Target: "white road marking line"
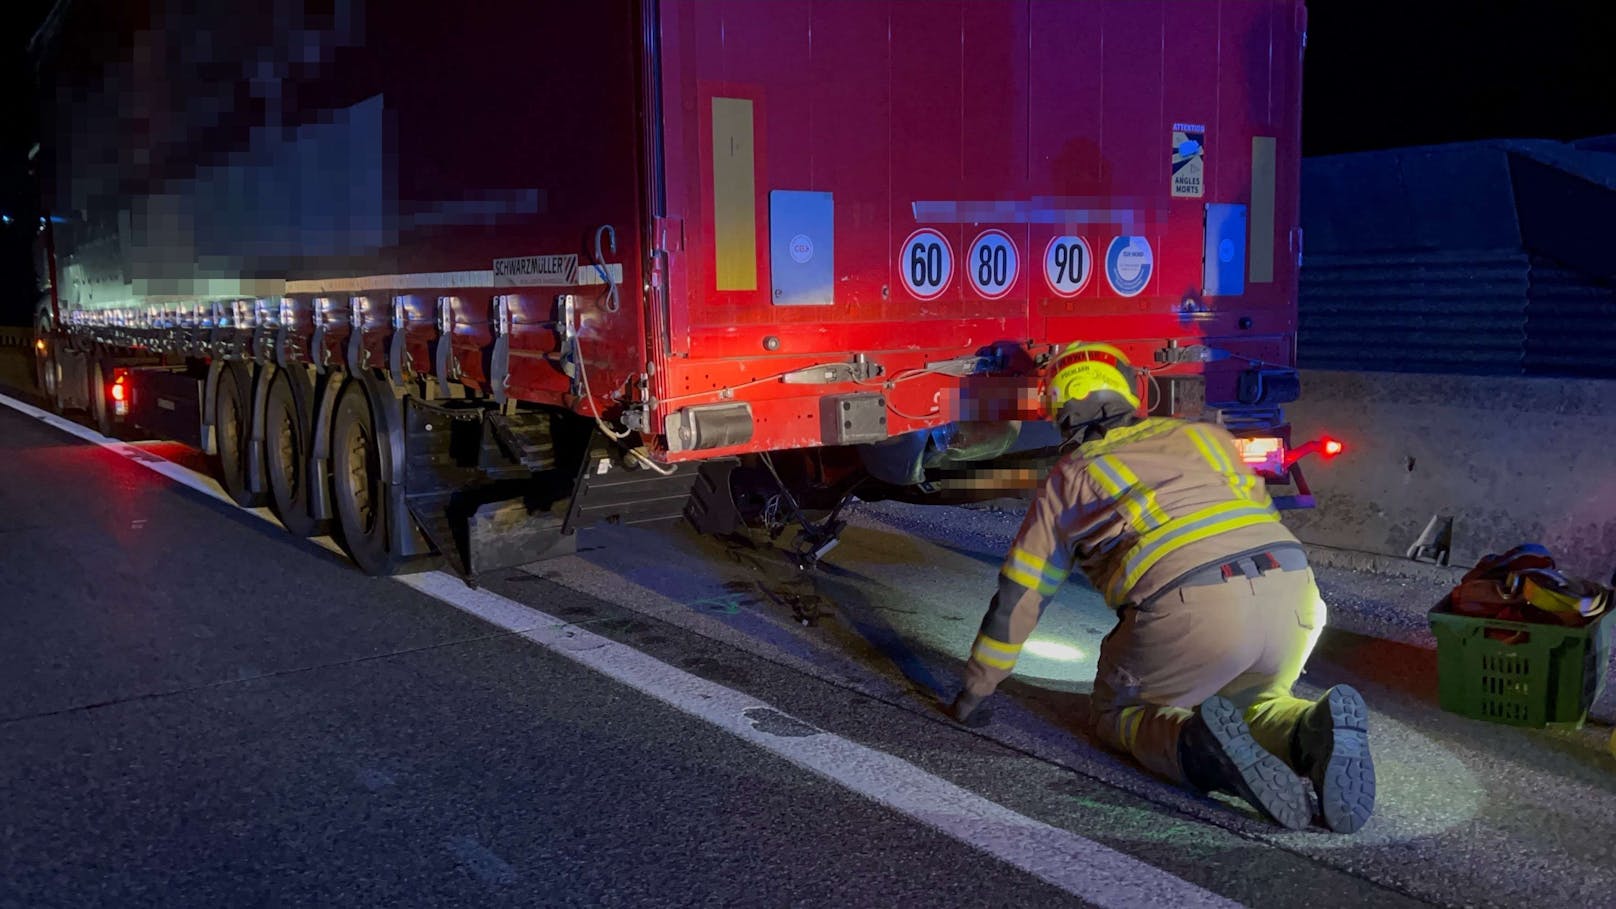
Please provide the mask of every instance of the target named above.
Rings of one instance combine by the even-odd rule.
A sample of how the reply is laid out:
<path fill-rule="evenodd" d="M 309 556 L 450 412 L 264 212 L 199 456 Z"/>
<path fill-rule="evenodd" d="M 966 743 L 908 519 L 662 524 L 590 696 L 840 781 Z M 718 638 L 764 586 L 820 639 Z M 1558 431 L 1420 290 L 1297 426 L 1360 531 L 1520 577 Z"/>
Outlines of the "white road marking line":
<path fill-rule="evenodd" d="M 398 577 L 394 580 L 596 671 L 830 781 L 1032 875 L 1079 898 L 1106 907 L 1176 905 L 1188 907 L 1224 907 L 1240 905 L 1109 847 L 1018 813 L 953 784 L 899 758 L 825 731 L 801 734 L 802 721 L 757 698 L 677 669 L 644 653 L 487 590 L 469 588 L 459 579 L 439 571 Z M 189 487 L 229 502 L 216 483 L 172 462 L 153 463 L 124 453 L 124 444 L 0 394 L 0 403 L 102 446 Z M 449 841 L 453 852 L 461 842 L 483 849 L 467 837 Z M 457 856 L 476 872 L 474 863 L 456 850 Z M 759 722 L 763 710 L 777 722 Z M 782 735 L 779 720 L 792 730 Z"/>

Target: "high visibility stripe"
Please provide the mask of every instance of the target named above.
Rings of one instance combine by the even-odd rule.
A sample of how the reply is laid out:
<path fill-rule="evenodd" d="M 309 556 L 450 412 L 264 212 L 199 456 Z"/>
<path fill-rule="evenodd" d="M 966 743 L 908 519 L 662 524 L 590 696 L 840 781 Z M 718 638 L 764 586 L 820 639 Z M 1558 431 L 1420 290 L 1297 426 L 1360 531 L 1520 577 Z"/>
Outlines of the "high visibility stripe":
<path fill-rule="evenodd" d="M 1122 590 L 1132 589 L 1149 569 L 1168 554 L 1182 547 L 1231 530 L 1277 521 L 1273 508 L 1254 504 L 1243 499 L 1216 504 L 1175 520 L 1153 534 L 1141 538 L 1125 559 L 1125 568 L 1120 579 Z"/>
<path fill-rule="evenodd" d="M 1088 458 L 1107 453 L 1120 445 L 1167 433 L 1183 425 L 1183 421 L 1167 418 L 1150 418 L 1132 426 L 1108 431 L 1103 438 L 1081 445 L 1078 451 L 1080 456 Z"/>
<path fill-rule="evenodd" d="M 1188 430 L 1192 440 L 1212 469 L 1225 476 L 1232 492 L 1238 499 L 1267 504 L 1266 490 L 1259 487 L 1260 478 L 1242 465 L 1237 466 L 1219 438 L 1204 425 L 1194 425 Z"/>
<path fill-rule="evenodd" d="M 1141 706 L 1127 707 L 1118 713 L 1118 737 L 1123 747 L 1131 750 L 1135 744 L 1144 719 L 1147 707 Z"/>
<path fill-rule="evenodd" d="M 1089 463 L 1090 475 L 1113 499 L 1117 499 L 1135 525 L 1142 532 L 1147 532 L 1168 523 L 1170 518 L 1158 502 L 1153 489 L 1146 485 L 1124 463 L 1113 456 L 1100 456 Z"/>
<path fill-rule="evenodd" d="M 1021 645 L 1010 644 L 979 634 L 973 647 L 972 658 L 985 665 L 1002 670 L 1012 670 L 1022 649 Z"/>
<path fill-rule="evenodd" d="M 1221 473 L 1233 473 L 1234 469 L 1226 451 L 1222 449 L 1221 441 L 1211 432 L 1209 427 L 1203 424 L 1193 424 L 1188 427 L 1188 432 L 1194 442 L 1213 469 Z"/>
<path fill-rule="evenodd" d="M 1067 578 L 1069 573 L 1067 569 L 1051 565 L 1045 560 L 1025 551 L 1018 547 L 1013 546 L 1001 570 L 1003 575 L 1021 586 L 1034 590 L 1045 596 L 1052 596 Z"/>

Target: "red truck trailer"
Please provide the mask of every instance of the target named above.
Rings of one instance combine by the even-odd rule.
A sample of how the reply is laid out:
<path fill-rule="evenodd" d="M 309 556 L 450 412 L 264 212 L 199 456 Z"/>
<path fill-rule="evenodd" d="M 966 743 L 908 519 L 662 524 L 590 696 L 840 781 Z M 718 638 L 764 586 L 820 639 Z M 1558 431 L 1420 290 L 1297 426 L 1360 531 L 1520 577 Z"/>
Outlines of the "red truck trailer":
<path fill-rule="evenodd" d="M 1158 412 L 1196 408 L 1243 431 L 1285 436 L 1281 404 L 1294 396 L 1301 65 L 1306 13 L 1300 0 L 924 0 L 597 0 L 593 2 L 375 3 L 341 0 L 226 5 L 160 0 L 61 0 L 32 43 L 41 89 L 50 294 L 39 316 L 39 374 L 54 404 L 193 443 L 216 457 L 222 485 L 241 504 L 269 504 L 295 534 L 333 533 L 363 570 L 382 574 L 438 557 L 465 575 L 565 550 L 575 529 L 599 520 L 648 521 L 686 516 L 708 532 L 762 519 L 800 524 L 799 553 L 808 561 L 835 541 L 837 505 L 852 495 L 946 502 L 1028 485 L 1039 453 L 1018 452 L 1043 419 L 1038 370 L 1056 344 L 1108 340 L 1148 369 L 1147 406 Z"/>

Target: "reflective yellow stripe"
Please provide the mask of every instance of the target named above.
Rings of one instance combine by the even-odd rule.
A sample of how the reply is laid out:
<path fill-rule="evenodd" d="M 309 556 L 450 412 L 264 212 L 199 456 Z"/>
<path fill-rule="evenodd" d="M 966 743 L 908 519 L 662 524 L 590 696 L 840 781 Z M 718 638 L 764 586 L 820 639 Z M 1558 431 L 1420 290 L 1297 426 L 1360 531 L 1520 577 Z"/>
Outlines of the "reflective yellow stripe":
<path fill-rule="evenodd" d="M 1088 458 L 1107 453 L 1121 445 L 1166 433 L 1182 425 L 1183 421 L 1169 418 L 1150 418 L 1132 426 L 1108 431 L 1103 438 L 1081 445 L 1078 451 L 1080 456 Z"/>
<path fill-rule="evenodd" d="M 1146 707 L 1142 706 L 1123 708 L 1118 715 L 1118 738 L 1123 748 L 1131 750 L 1135 744 L 1145 716 Z"/>
<path fill-rule="evenodd" d="M 1167 555 L 1182 547 L 1231 530 L 1277 521 L 1277 516 L 1270 507 L 1255 504 L 1242 499 L 1217 504 L 1176 519 L 1156 532 L 1141 538 L 1126 558 L 1122 581 L 1122 590 L 1131 590 L 1149 569 Z"/>
<path fill-rule="evenodd" d="M 1212 469 L 1225 476 L 1232 492 L 1238 499 L 1267 504 L 1266 490 L 1260 487 L 1260 478 L 1253 472 L 1245 468 L 1243 462 L 1237 465 L 1218 437 L 1205 425 L 1190 426 L 1189 433 L 1192 440 Z"/>
<path fill-rule="evenodd" d="M 1187 429 L 1191 439 L 1214 470 L 1225 474 L 1234 473 L 1234 467 L 1228 456 L 1228 452 L 1223 449 L 1220 439 L 1205 424 L 1193 424 Z"/>
<path fill-rule="evenodd" d="M 973 647 L 972 659 L 990 667 L 1005 670 L 1012 670 L 1021 650 L 1021 646 L 999 641 L 986 636 L 979 634 Z"/>
<path fill-rule="evenodd" d="M 1147 532 L 1168 523 L 1170 518 L 1157 501 L 1154 491 L 1140 480 L 1123 462 L 1113 456 L 1103 455 L 1089 462 L 1088 471 L 1091 477 L 1112 499 L 1117 500 L 1130 519 L 1141 532 Z"/>
<path fill-rule="evenodd" d="M 986 635 L 979 634 L 975 643 L 978 648 L 987 648 L 1002 656 L 1013 658 L 1017 657 L 1023 646 L 1007 642 L 999 641 Z"/>
<path fill-rule="evenodd" d="M 1068 571 L 1056 566 L 1052 566 L 1045 560 L 1025 551 L 1018 547 L 1013 546 L 1001 570 L 1003 575 L 1021 586 L 1034 590 L 1045 596 L 1053 595 L 1068 576 Z"/>

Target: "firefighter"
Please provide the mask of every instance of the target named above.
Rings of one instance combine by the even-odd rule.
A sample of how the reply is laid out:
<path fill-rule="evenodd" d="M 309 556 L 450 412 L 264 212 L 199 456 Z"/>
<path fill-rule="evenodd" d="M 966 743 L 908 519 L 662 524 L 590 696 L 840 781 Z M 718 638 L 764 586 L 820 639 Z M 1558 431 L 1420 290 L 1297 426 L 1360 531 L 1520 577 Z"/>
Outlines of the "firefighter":
<path fill-rule="evenodd" d="M 1049 409 L 1072 450 L 1057 463 L 1043 483 L 1002 566 L 998 589 L 972 647 L 963 689 L 948 710 L 955 720 L 974 726 L 987 720 L 982 703 L 1008 675 L 1051 597 L 1073 569 L 1080 570 L 1118 613 L 1118 622 L 1101 644 L 1090 714 L 1096 737 L 1159 775 L 1202 791 L 1236 794 L 1284 827 L 1301 828 L 1314 817 L 1303 778 L 1311 780 L 1325 824 L 1334 831 L 1356 832 L 1372 812 L 1375 787 L 1363 699 L 1351 686 L 1336 686 L 1316 702 L 1293 697 L 1292 688 L 1325 623 L 1325 610 L 1300 543 L 1280 522 L 1262 480 L 1244 465 L 1229 433 L 1216 425 L 1163 418 L 1141 419 L 1137 375 L 1121 352 L 1108 344 L 1076 343 L 1062 349 L 1048 368 Z"/>

